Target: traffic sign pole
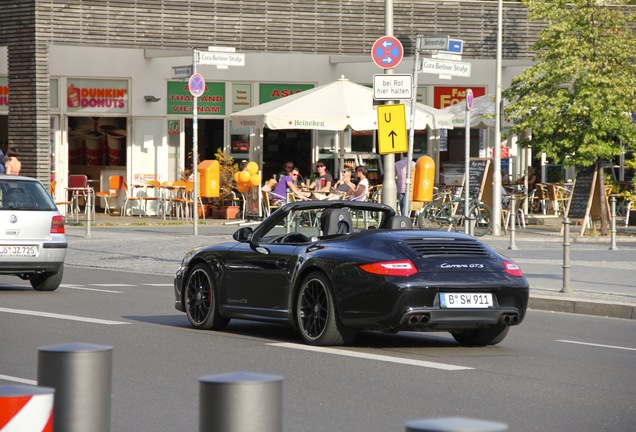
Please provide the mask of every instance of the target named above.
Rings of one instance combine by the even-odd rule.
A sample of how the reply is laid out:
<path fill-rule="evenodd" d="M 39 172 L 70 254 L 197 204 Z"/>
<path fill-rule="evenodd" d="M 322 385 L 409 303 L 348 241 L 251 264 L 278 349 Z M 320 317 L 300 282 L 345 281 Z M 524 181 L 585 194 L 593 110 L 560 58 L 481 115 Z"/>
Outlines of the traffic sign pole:
<path fill-rule="evenodd" d="M 466 103 L 465 126 L 465 164 L 464 197 L 465 233 L 470 235 L 471 231 L 470 228 L 471 220 L 469 219 L 470 213 L 469 205 L 470 201 L 470 130 L 471 112 L 473 104 L 473 93 L 472 89 L 467 89 L 466 94 Z"/>
<path fill-rule="evenodd" d="M 198 197 L 199 189 L 198 166 L 198 121 L 197 117 L 198 111 L 198 96 L 194 96 L 193 105 L 193 169 L 192 167 L 193 175 L 193 235 L 198 236 Z M 198 50 L 194 49 L 193 52 L 193 67 L 192 65 L 193 75 L 197 74 Z"/>

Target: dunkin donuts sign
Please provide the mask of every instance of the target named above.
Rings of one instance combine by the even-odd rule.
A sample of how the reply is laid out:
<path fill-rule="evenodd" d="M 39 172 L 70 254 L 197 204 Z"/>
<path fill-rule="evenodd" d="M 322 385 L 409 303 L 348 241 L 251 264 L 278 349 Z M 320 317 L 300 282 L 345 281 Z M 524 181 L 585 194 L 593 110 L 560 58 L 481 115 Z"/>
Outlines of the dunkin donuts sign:
<path fill-rule="evenodd" d="M 128 80 L 102 80 L 80 79 L 67 79 L 67 112 L 96 113 L 128 113 Z"/>

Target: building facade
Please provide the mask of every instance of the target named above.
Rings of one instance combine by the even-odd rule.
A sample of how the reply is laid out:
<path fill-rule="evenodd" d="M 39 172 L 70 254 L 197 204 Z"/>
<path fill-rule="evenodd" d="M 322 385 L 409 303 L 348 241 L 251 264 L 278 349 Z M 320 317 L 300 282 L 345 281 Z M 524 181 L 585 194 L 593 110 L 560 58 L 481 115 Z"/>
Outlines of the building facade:
<path fill-rule="evenodd" d="M 193 48 L 230 47 L 245 55 L 244 67 L 201 65 L 198 70 L 205 78 L 207 88 L 197 103 L 199 160 L 211 159 L 220 147 L 239 160 L 254 160 L 262 166 L 264 178 L 278 172 L 285 161 L 290 159 L 308 175 L 317 159 L 327 160 L 333 170 L 337 169 L 333 134 L 323 132 L 235 129 L 228 118 L 234 112 L 345 77 L 359 84 L 372 85 L 373 75 L 384 72 L 371 59 L 371 46 L 385 31 L 385 0 L 346 1 L 342 0 L 271 1 L 225 0 L 134 0 L 123 2 L 116 0 L 3 0 L 0 12 L 0 143 L 13 142 L 20 150 L 24 173 L 46 182 L 55 177 L 62 186 L 69 174 L 84 173 L 101 182 L 102 191 L 109 174 L 123 174 L 131 184 L 149 179 L 175 180 L 192 166 L 192 99 L 187 87 L 187 79 L 178 78 L 180 67 L 191 65 Z M 495 92 L 495 71 L 497 2 L 460 1 L 452 2 L 393 0 L 393 35 L 403 43 L 405 58 L 394 70 L 396 74 L 413 74 L 413 50 L 416 34 L 445 35 L 464 41 L 462 61 L 472 63 L 472 76 L 448 79 L 429 73 L 418 74 L 418 101 L 439 108 L 463 100 L 466 88 L 472 88 L 477 95 Z M 519 3 L 504 3 L 503 86 L 532 62 L 531 48 L 541 25 L 527 22 L 527 9 Z M 441 161 L 463 160 L 463 131 L 424 131 L 416 133 L 415 155 L 434 152 Z M 357 130 L 346 146 L 351 154 L 374 154 L 374 133 Z M 482 155 L 491 138 L 487 131 L 471 131 L 471 155 Z"/>

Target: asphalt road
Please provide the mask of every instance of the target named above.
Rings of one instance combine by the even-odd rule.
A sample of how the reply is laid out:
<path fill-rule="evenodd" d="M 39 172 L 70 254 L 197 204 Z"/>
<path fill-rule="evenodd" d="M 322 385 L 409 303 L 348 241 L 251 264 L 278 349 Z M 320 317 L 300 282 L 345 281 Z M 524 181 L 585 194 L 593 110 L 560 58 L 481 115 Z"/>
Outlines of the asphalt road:
<path fill-rule="evenodd" d="M 462 348 L 446 333 L 387 335 L 364 331 L 349 348 L 310 350 L 290 328 L 236 320 L 224 332 L 202 332 L 190 328 L 184 315 L 173 309 L 172 277 L 156 272 L 139 273 L 68 267 L 62 288 L 52 293 L 38 293 L 20 279 L 0 276 L 0 385 L 37 379 L 37 348 L 71 341 L 113 346 L 112 432 L 198 430 L 198 379 L 204 376 L 241 371 L 283 376 L 283 412 L 285 431 L 328 431 L 357 432 L 404 431 L 406 421 L 434 417 L 459 416 L 505 422 L 515 431 L 552 430 L 575 431 L 631 431 L 636 423 L 636 334 L 634 321 L 530 310 L 523 324 L 514 328 L 498 347 Z M 93 317 L 115 322 L 110 325 L 90 321 Z M 41 312 L 55 313 L 58 317 L 44 316 Z"/>

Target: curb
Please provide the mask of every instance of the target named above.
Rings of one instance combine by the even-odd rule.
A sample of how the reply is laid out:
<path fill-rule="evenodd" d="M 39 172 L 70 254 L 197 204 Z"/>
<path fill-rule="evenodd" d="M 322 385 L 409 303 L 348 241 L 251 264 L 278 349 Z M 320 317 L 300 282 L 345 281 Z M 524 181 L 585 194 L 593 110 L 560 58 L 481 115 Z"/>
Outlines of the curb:
<path fill-rule="evenodd" d="M 547 311 L 573 313 L 578 314 L 636 320 L 636 306 L 624 303 L 610 302 L 603 302 L 591 300 L 584 300 L 569 298 L 558 299 L 553 297 L 541 296 L 530 296 L 528 308 Z"/>

